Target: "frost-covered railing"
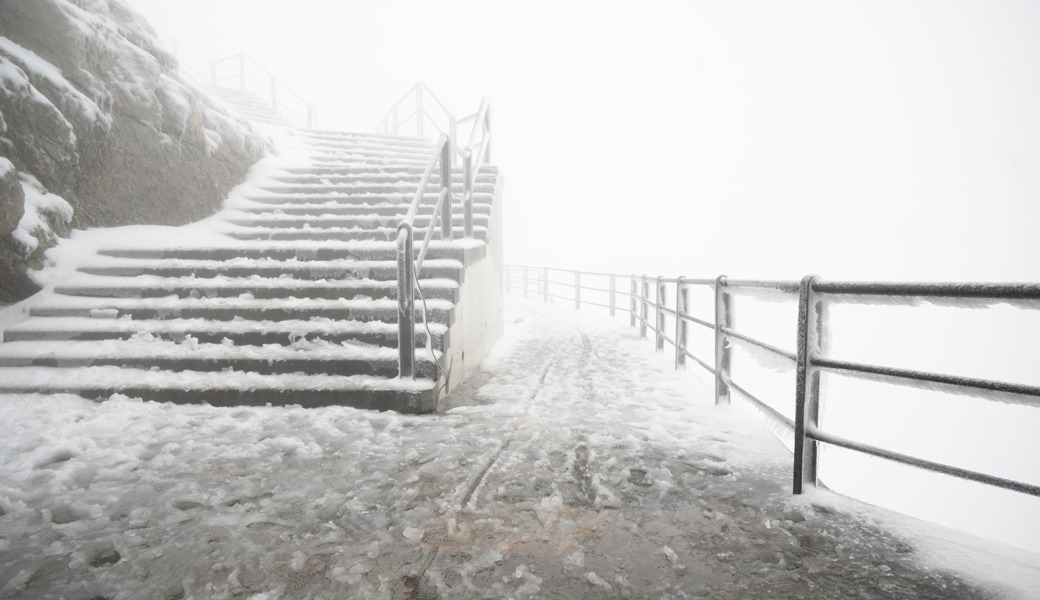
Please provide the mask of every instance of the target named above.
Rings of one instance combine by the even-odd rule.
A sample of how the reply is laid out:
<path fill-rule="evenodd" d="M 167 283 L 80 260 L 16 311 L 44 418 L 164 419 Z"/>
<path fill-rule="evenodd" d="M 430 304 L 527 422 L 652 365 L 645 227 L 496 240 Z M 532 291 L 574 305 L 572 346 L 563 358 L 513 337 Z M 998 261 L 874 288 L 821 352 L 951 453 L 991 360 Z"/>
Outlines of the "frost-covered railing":
<path fill-rule="evenodd" d="M 574 303 L 576 310 L 584 305 L 606 308 L 612 317 L 618 312 L 628 312 L 631 326 L 638 325 L 641 338 L 654 331 L 657 350 L 674 346 L 676 367 L 685 366 L 687 357 L 714 375 L 716 404 L 728 404 L 733 390 L 776 422 L 785 425 L 794 435 L 793 491 L 797 494 L 818 484 L 818 452 L 820 443 L 1039 497 L 1040 486 L 1016 481 L 899 453 L 827 432 L 819 424 L 822 373 L 969 396 L 988 401 L 1040 408 L 1040 387 L 1036 386 L 839 360 L 827 356 L 824 341 L 828 336 L 827 307 L 842 304 L 913 306 L 923 302 L 944 306 L 980 308 L 1002 303 L 1029 310 L 1040 310 L 1040 284 L 867 283 L 822 281 L 811 275 L 797 282 L 734 280 L 722 276 L 712 279 L 698 279 L 631 276 L 538 267 L 506 266 L 506 291 L 519 290 L 526 296 L 537 296 L 548 302 L 558 298 Z M 795 370 L 793 420 L 734 381 L 731 371 L 731 351 L 733 342 L 792 364 Z M 734 329 L 731 303 L 737 295 L 766 296 L 797 299 L 798 312 L 794 353 Z M 713 350 L 711 357 L 697 357 L 689 348 L 690 324 L 711 333 Z M 690 293 L 698 290 L 712 299 L 713 315 L 697 317 L 691 312 Z M 628 283 L 628 290 L 619 289 L 619 282 Z M 667 318 L 673 319 L 674 329 L 666 326 Z M 618 306 L 618 297 L 629 306 Z M 595 294 L 600 302 L 586 297 Z"/>
<path fill-rule="evenodd" d="M 414 339 L 415 317 L 414 297 L 418 286 L 417 279 L 430 244 L 437 216 L 441 216 L 441 239 L 450 241 L 453 236 L 452 170 L 454 156 L 459 155 L 463 162 L 463 212 L 464 234 L 466 238 L 473 238 L 473 190 L 477 174 L 482 166 L 490 162 L 490 103 L 487 97 L 483 98 L 477 112 L 457 120 L 423 83 L 419 83 L 394 106 L 377 128 L 379 132 L 400 135 L 403 127 L 414 120 L 418 136 L 425 135 L 424 123 L 429 119 L 440 136 L 406 216 L 398 226 L 398 231 L 399 377 L 414 377 L 415 349 Z M 433 173 L 439 164 L 440 171 L 440 194 L 424 240 L 418 251 L 418 257 L 413 263 L 414 249 L 414 220 Z M 427 109 L 426 96 L 448 120 L 446 130 L 438 126 Z M 398 118 L 401 106 L 412 98 L 416 104 L 415 110 L 402 120 Z M 459 126 L 468 124 L 472 127 L 464 145 L 460 145 L 457 137 Z"/>
<path fill-rule="evenodd" d="M 210 84 L 216 87 L 236 87 L 241 91 L 249 91 L 268 99 L 273 110 L 289 119 L 298 125 L 314 129 L 317 125 L 316 112 L 312 105 L 278 79 L 277 77 L 246 54 L 242 53 L 211 62 Z"/>
<path fill-rule="evenodd" d="M 397 252 L 398 268 L 398 292 L 399 374 L 400 378 L 413 377 L 415 372 L 415 295 L 418 284 L 417 280 L 430 244 L 439 215 L 441 219 L 441 240 L 451 240 L 453 236 L 451 178 L 452 151 L 448 137 L 442 135 L 438 141 L 435 152 L 427 164 L 406 216 L 398 226 Z M 440 191 L 423 241 L 419 249 L 418 256 L 414 255 L 414 221 L 431 181 L 434 171 L 440 166 Z"/>

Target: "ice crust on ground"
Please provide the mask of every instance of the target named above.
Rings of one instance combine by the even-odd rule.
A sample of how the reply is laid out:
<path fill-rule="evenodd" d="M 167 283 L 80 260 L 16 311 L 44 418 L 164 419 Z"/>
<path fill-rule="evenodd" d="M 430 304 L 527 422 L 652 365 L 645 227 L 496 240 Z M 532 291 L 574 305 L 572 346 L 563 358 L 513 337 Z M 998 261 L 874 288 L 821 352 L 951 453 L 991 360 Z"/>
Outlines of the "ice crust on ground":
<path fill-rule="evenodd" d="M 482 366 L 434 415 L 409 416 L 344 408 L 253 407 L 225 408 L 148 403 L 117 396 L 99 404 L 68 396 L 4 396 L 0 443 L 0 597 L 213 598 L 654 598 L 902 597 L 925 598 L 1029 598 L 1040 585 L 1040 558 L 821 492 L 795 500 L 788 494 L 790 454 L 754 417 L 735 408 L 714 408 L 708 383 L 691 373 L 673 371 L 671 362 L 619 323 L 555 308 L 510 301 L 505 336 Z"/>

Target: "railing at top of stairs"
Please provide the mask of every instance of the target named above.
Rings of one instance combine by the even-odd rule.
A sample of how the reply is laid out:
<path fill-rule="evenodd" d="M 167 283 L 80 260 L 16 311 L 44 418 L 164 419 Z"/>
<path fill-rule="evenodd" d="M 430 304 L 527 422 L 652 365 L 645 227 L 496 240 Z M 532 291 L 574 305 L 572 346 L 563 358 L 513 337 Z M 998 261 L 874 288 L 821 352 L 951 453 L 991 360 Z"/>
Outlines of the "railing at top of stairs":
<path fill-rule="evenodd" d="M 415 295 L 417 290 L 422 298 L 422 291 L 418 283 L 418 277 L 430 245 L 438 216 L 440 217 L 440 239 L 446 241 L 453 240 L 453 222 L 452 171 L 454 156 L 459 155 L 463 162 L 463 200 L 462 204 L 465 238 L 473 238 L 473 187 L 480 168 L 490 160 L 490 101 L 484 96 L 477 112 L 457 120 L 423 83 L 419 83 L 393 107 L 377 128 L 380 132 L 400 135 L 402 126 L 414 118 L 419 136 L 425 133 L 424 122 L 429 120 L 439 134 L 436 148 L 428 162 L 405 218 L 398 224 L 398 308 L 399 378 L 415 377 Z M 440 190 L 431 221 L 417 255 L 414 245 L 414 220 L 435 170 L 440 169 Z M 447 131 L 438 126 L 427 110 L 425 100 L 427 95 L 448 119 Z M 459 145 L 457 136 L 460 125 L 473 123 L 464 146 Z M 414 99 L 415 109 L 403 121 L 396 118 L 403 106 Z"/>
<path fill-rule="evenodd" d="M 199 83 L 208 83 L 214 87 L 251 92 L 268 102 L 274 112 L 285 117 L 293 124 L 311 129 L 317 128 L 317 112 L 310 103 L 249 55 L 242 53 L 216 60 L 210 58 L 164 33 L 161 38 L 168 43 L 177 62 L 178 72 Z"/>

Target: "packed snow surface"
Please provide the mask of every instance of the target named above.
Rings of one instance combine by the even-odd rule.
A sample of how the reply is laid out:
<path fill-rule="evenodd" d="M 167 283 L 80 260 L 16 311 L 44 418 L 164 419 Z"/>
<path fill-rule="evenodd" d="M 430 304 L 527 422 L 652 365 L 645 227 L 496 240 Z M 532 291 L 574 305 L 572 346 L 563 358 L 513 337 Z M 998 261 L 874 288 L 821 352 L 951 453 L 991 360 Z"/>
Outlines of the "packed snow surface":
<path fill-rule="evenodd" d="M 632 331 L 611 320 L 518 301 L 507 303 L 507 332 L 480 370 L 444 401 L 437 415 L 409 416 L 344 408 L 253 407 L 221 408 L 150 403 L 119 396 L 97 403 L 70 396 L 0 396 L 0 597 L 5 598 L 395 598 L 844 598 L 1030 598 L 1040 586 L 1040 558 L 819 491 L 803 498 L 789 496 L 790 454 L 755 417 L 736 408 L 715 408 L 708 382 L 679 370 Z"/>

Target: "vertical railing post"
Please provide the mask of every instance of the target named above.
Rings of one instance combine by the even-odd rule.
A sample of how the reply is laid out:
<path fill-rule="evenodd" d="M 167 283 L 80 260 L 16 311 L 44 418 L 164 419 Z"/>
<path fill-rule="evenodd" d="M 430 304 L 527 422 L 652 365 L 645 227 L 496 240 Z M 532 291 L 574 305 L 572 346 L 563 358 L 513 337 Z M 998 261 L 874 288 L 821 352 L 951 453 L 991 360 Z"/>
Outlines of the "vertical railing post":
<path fill-rule="evenodd" d="M 457 122 L 454 116 L 450 116 L 449 131 L 450 139 L 453 146 L 457 145 L 456 144 L 457 136 Z"/>
<path fill-rule="evenodd" d="M 609 313 L 612 318 L 615 317 L 616 309 L 616 291 L 615 276 L 612 272 L 609 276 Z"/>
<path fill-rule="evenodd" d="M 685 278 L 681 276 L 677 278 L 676 289 L 676 306 L 675 359 L 675 368 L 685 367 L 686 363 L 686 349 L 688 341 L 688 323 L 684 317 L 687 313 L 689 309 L 688 304 L 688 290 L 685 285 Z"/>
<path fill-rule="evenodd" d="M 464 171 L 463 175 L 464 185 L 464 234 L 466 238 L 473 238 L 473 160 L 471 150 L 467 148 L 464 153 Z"/>
<path fill-rule="evenodd" d="M 629 309 L 630 316 L 630 327 L 634 327 L 636 325 L 637 313 L 637 305 L 636 301 L 637 295 L 637 284 L 635 275 L 630 275 L 630 311 Z"/>
<path fill-rule="evenodd" d="M 424 123 L 425 115 L 423 97 L 423 89 L 421 83 L 415 87 L 416 93 L 416 111 L 417 133 L 418 137 L 422 137 L 424 134 Z"/>
<path fill-rule="evenodd" d="M 664 326 L 665 322 L 665 314 L 666 294 L 665 285 L 663 282 L 663 276 L 658 276 L 656 286 L 655 309 L 655 346 L 657 351 L 663 351 L 665 342 Z"/>
<path fill-rule="evenodd" d="M 453 209 L 452 186 L 452 163 L 453 153 L 450 141 L 442 145 L 440 161 L 441 169 L 441 186 L 444 197 L 444 203 L 441 213 L 441 239 L 448 241 L 453 240 Z M 430 227 L 433 227 L 433 223 L 430 223 Z"/>
<path fill-rule="evenodd" d="M 485 113 L 484 121 L 482 125 L 482 132 L 486 138 L 489 133 L 491 128 L 490 121 L 490 108 Z M 491 164 L 492 161 L 491 156 L 491 145 L 489 140 L 485 147 L 485 152 L 483 158 L 485 164 Z"/>
<path fill-rule="evenodd" d="M 550 303 L 549 280 L 549 272 L 547 267 L 543 267 L 541 270 L 542 280 L 542 287 L 543 303 Z"/>
<path fill-rule="evenodd" d="M 414 377 L 415 348 L 414 333 L 415 329 L 414 322 L 415 317 L 413 235 L 410 226 L 403 224 L 398 230 L 398 310 L 399 378 Z"/>
<path fill-rule="evenodd" d="M 648 309 L 649 283 L 645 274 L 641 278 L 641 290 L 640 299 L 641 303 L 640 316 L 641 316 L 639 332 L 641 338 L 645 338 L 646 334 L 648 317 Z"/>
<path fill-rule="evenodd" d="M 245 90 L 245 78 L 246 80 L 245 71 L 245 55 L 246 54 L 242 53 L 238 55 L 239 61 L 239 67 L 240 71 L 239 75 L 240 83 L 240 90 Z"/>
<path fill-rule="evenodd" d="M 725 330 L 731 327 L 731 300 L 729 295 L 725 290 L 725 276 L 720 276 L 715 280 L 715 377 L 716 405 L 730 404 L 730 392 L 729 385 L 731 356 Z"/>
<path fill-rule="evenodd" d="M 800 494 L 808 487 L 816 487 L 818 479 L 818 442 L 809 437 L 809 433 L 818 426 L 820 394 L 820 372 L 813 367 L 813 360 L 821 354 L 824 322 L 823 307 L 814 294 L 815 276 L 807 276 L 800 282 L 797 345 L 795 426 L 793 481 L 793 494 Z"/>
<path fill-rule="evenodd" d="M 574 275 L 575 297 L 575 310 L 580 310 L 581 304 L 581 276 L 580 272 L 575 271 Z"/>

